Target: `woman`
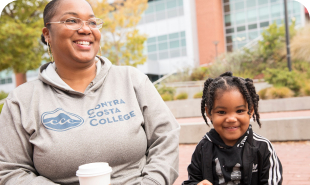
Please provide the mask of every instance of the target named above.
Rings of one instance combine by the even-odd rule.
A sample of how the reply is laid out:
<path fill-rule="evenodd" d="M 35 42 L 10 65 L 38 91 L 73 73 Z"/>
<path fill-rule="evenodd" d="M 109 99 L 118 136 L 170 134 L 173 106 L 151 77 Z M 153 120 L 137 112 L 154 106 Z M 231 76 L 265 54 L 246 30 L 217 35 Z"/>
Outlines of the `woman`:
<path fill-rule="evenodd" d="M 172 184 L 178 175 L 178 143 L 179 125 L 151 83 L 146 76 L 134 68 L 123 66 L 113 66 L 108 59 L 95 57 L 99 49 L 101 20 L 95 18 L 91 6 L 84 0 L 52 0 L 46 7 L 44 11 L 44 24 L 42 40 L 50 47 L 55 62 L 41 66 L 38 80 L 32 81 L 18 87 L 7 98 L 0 117 L 0 184 L 30 184 L 34 185 L 63 184 L 78 184 L 78 179 L 75 174 L 79 165 L 94 162 L 108 162 L 113 170 L 111 177 L 111 184 L 152 184 L 156 185 Z"/>

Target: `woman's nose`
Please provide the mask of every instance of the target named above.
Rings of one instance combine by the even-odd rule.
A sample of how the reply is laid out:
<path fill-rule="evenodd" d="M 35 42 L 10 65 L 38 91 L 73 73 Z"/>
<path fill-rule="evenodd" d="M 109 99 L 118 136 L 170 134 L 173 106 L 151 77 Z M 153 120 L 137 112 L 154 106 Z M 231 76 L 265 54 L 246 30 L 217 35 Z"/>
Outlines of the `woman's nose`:
<path fill-rule="evenodd" d="M 84 33 L 88 34 L 91 33 L 91 29 L 88 25 L 88 22 L 87 21 L 83 21 L 83 25 L 82 26 L 78 31 L 80 33 Z"/>

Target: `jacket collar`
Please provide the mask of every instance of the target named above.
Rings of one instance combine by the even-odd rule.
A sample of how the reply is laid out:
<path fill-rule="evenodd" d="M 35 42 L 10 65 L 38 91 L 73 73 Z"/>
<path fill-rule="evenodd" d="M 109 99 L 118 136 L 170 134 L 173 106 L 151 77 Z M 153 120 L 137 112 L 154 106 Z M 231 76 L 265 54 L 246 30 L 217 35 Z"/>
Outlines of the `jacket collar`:
<path fill-rule="evenodd" d="M 248 137 L 246 142 L 251 146 L 254 147 L 253 142 L 253 133 L 252 126 L 250 123 L 249 127 L 248 131 L 249 131 Z"/>

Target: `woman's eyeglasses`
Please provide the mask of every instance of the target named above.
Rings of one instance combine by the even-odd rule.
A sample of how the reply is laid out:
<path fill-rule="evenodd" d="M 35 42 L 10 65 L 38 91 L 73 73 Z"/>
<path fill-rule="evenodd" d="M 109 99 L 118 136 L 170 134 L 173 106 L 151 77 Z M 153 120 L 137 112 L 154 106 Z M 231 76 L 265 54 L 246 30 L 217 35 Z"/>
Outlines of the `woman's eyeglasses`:
<path fill-rule="evenodd" d="M 92 29 L 99 29 L 101 28 L 103 24 L 103 20 L 98 18 L 90 18 L 89 20 L 85 21 L 83 21 L 79 18 L 69 18 L 64 21 L 54 22 L 50 22 L 46 23 L 46 25 L 56 23 L 65 24 L 66 27 L 72 30 L 78 30 L 83 27 L 84 23 L 82 22 L 86 22 L 86 25 L 90 27 Z"/>

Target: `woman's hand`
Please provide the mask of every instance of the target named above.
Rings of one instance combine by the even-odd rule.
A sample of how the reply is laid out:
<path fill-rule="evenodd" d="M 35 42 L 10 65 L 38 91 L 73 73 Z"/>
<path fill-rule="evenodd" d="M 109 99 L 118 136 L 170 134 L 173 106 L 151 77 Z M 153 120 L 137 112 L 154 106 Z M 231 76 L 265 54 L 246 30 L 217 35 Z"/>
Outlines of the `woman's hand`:
<path fill-rule="evenodd" d="M 211 185 L 213 184 L 208 181 L 208 180 L 204 180 L 199 183 L 196 185 Z"/>

